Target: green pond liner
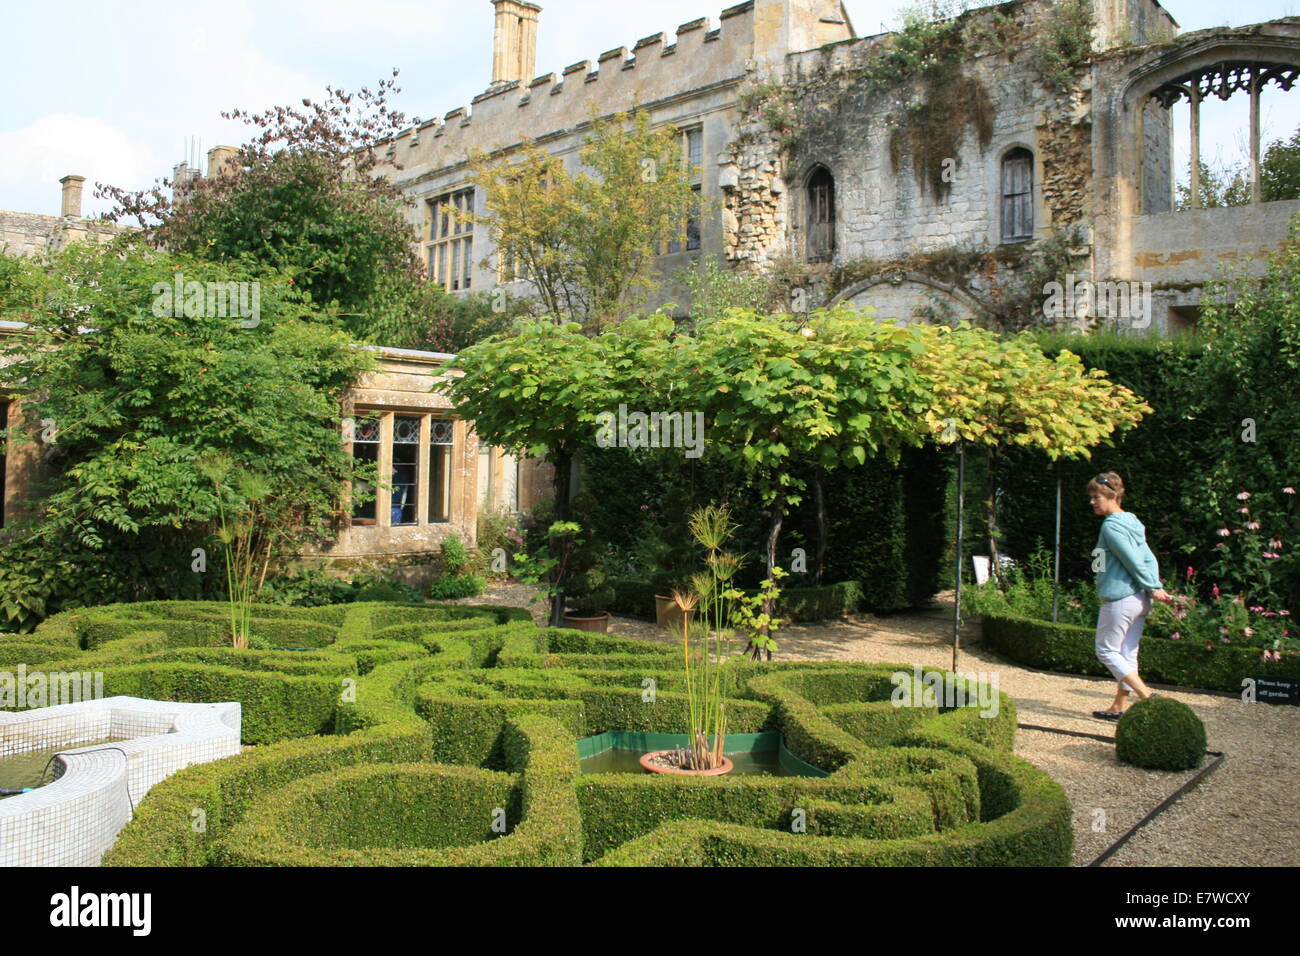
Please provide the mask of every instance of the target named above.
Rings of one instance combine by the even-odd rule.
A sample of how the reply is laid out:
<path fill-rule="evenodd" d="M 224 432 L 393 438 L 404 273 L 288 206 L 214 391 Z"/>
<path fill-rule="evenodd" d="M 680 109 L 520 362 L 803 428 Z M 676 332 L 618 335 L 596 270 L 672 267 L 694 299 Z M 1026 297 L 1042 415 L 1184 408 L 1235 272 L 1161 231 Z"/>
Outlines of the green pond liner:
<path fill-rule="evenodd" d="M 684 747 L 691 739 L 689 734 L 609 731 L 577 741 L 579 760 L 597 756 L 610 750 L 628 750 L 642 753 Z M 827 778 L 829 773 L 808 763 L 787 749 L 780 733 L 775 730 L 759 733 L 727 734 L 723 752 L 728 755 L 740 754 L 777 753 L 781 767 L 792 776 Z"/>

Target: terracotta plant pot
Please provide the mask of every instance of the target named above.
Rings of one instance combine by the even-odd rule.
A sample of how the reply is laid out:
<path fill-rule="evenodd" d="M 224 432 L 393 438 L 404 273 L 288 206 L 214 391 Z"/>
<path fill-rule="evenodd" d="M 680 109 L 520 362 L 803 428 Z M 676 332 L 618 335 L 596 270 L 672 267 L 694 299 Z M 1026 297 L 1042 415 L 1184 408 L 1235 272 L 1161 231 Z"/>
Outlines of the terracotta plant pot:
<path fill-rule="evenodd" d="M 681 627 L 684 617 L 688 621 L 695 611 L 683 612 L 672 597 L 655 594 L 654 598 L 656 603 L 656 624 L 663 627 Z"/>
<path fill-rule="evenodd" d="M 562 626 L 568 628 L 591 632 L 608 633 L 608 626 L 611 616 L 607 611 L 595 616 L 581 616 L 567 612 L 563 616 Z"/>
<path fill-rule="evenodd" d="M 672 752 L 672 750 L 661 750 L 647 753 L 638 758 L 641 766 L 648 771 L 655 773 L 700 776 L 717 776 L 729 773 L 734 766 L 732 761 L 723 754 L 722 758 L 722 766 L 714 769 L 701 771 L 664 767 L 651 762 L 652 757 Z"/>

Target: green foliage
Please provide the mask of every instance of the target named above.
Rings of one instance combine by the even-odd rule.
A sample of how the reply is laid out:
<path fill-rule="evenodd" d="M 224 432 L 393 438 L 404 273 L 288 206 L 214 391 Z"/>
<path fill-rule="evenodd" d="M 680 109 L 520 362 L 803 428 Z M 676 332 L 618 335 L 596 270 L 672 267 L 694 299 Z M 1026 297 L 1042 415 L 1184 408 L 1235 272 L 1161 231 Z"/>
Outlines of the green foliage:
<path fill-rule="evenodd" d="M 571 503 L 572 514 L 583 534 L 570 554 L 565 568 L 564 593 L 566 602 L 570 611 L 582 615 L 600 614 L 606 611 L 615 594 L 606 577 L 603 556 L 603 545 L 592 531 L 592 517 L 599 506 L 594 496 L 585 491 L 577 493 Z"/>
<path fill-rule="evenodd" d="M 579 322 L 594 332 L 632 312 L 652 282 L 656 241 L 681 229 L 682 212 L 697 201 L 674 128 L 651 129 L 649 113 L 639 109 L 634 115 L 622 114 L 594 121 L 580 153 L 582 168 L 573 174 L 561 159 L 527 142 L 509 165 L 479 154 L 471 159 L 474 184 L 486 194 L 486 214 L 469 217 L 487 230 L 503 261 L 516 262 L 537 292 L 545 313 Z"/>
<path fill-rule="evenodd" d="M 679 277 L 686 285 L 690 292 L 692 327 L 697 333 L 723 317 L 732 309 L 757 311 L 767 307 L 771 293 L 770 282 L 766 276 L 742 274 L 723 267 L 713 258 L 701 257 L 691 268 L 682 270 Z"/>
<path fill-rule="evenodd" d="M 285 274 L 330 321 L 356 337 L 390 331 L 426 314 L 430 301 L 413 248 L 405 211 L 409 202 L 390 176 L 376 175 L 380 161 L 375 146 L 407 126 L 406 116 L 387 107 L 388 96 L 400 92 L 389 78 L 353 94 L 330 87 L 323 101 L 272 108 L 258 115 L 237 109 L 225 115 L 250 126 L 250 138 L 217 174 L 136 192 L 108 186 L 102 191 L 117 203 L 111 219 L 136 219 L 144 229 L 140 236 L 156 249 L 224 264 L 229 268 Z"/>
<path fill-rule="evenodd" d="M 1074 83 L 1077 72 L 1090 61 L 1092 54 L 1094 16 L 1092 0 L 1059 0 L 1052 4 L 1052 10 L 1036 50 L 1035 67 L 1044 83 L 1059 92 L 1066 92 Z"/>
<path fill-rule="evenodd" d="M 486 584 L 483 578 L 476 574 L 463 573 L 455 575 L 443 575 L 431 582 L 428 589 L 428 597 L 433 600 L 453 600 L 478 596 L 485 590 Z"/>
<path fill-rule="evenodd" d="M 221 605 L 134 604 L 57 616 L 43 624 L 37 641 L 74 656 L 68 667 L 103 666 L 117 687 L 211 700 L 246 699 L 245 730 L 259 745 L 231 759 L 188 767 L 156 785 L 103 861 L 109 866 L 296 865 L 563 865 L 763 859 L 794 864 L 1066 865 L 1071 851 L 1070 808 L 1059 785 L 1011 752 L 1016 716 L 1011 699 L 999 694 L 997 715 L 985 719 L 972 707 L 901 714 L 890 702 L 892 665 L 736 663 L 737 695 L 729 704 L 729 725 L 739 734 L 777 729 L 799 757 L 839 771 L 827 778 L 667 779 L 630 775 L 578 777 L 576 739 L 616 727 L 664 733 L 687 718 L 685 691 L 670 649 L 637 641 L 559 629 L 537 630 L 517 610 L 369 605 L 294 610 L 269 608 L 254 628 L 282 644 L 318 629 L 325 644 L 318 653 L 293 655 L 200 645 L 152 652 L 144 661 L 107 666 L 118 644 L 175 639 L 220 641 L 223 629 Z M 331 713 L 334 733 L 296 738 L 316 720 Z M 656 707 L 644 705 L 641 680 L 648 672 L 660 687 Z M 789 833 L 795 807 L 807 810 L 808 834 Z M 356 680 L 354 703 L 338 695 L 345 676 Z M 663 839 L 661 826 L 690 828 L 685 838 Z M 490 828 L 497 807 L 505 809 L 506 833 Z M 193 828 L 194 809 L 203 810 L 207 827 Z M 486 666 L 509 657 L 520 666 Z"/>
<path fill-rule="evenodd" d="M 1216 548 L 1224 557 L 1214 563 L 1215 580 L 1229 593 L 1246 593 L 1251 603 L 1295 608 L 1300 602 L 1300 558 L 1292 544 L 1300 530 L 1300 511 L 1295 504 L 1300 475 L 1300 397 L 1293 385 L 1300 376 L 1300 301 L 1294 291 L 1300 280 L 1300 221 L 1293 223 L 1288 243 L 1270 258 L 1263 278 L 1232 274 L 1206 290 L 1200 327 L 1206 343 L 1195 381 L 1198 387 L 1187 413 L 1211 422 L 1211 438 L 1198 449 L 1199 457 L 1184 488 L 1184 508 L 1203 514 L 1202 540 L 1214 540 L 1229 524 L 1230 516 L 1248 514 L 1258 528 L 1238 528 L 1245 543 L 1251 530 L 1264 532 L 1260 539 L 1281 544 L 1245 553 L 1241 547 Z"/>
<path fill-rule="evenodd" d="M 1279 139 L 1267 145 L 1261 163 L 1261 179 L 1262 201 L 1269 202 L 1300 198 L 1300 127 L 1287 140 Z"/>
<path fill-rule="evenodd" d="M 1210 167 L 1203 159 L 1200 163 L 1199 194 L 1199 207 L 1208 209 L 1248 205 L 1253 200 L 1247 164 L 1243 161 Z M 1176 184 L 1177 199 L 1175 209 L 1182 210 L 1193 208 L 1190 179 Z"/>
<path fill-rule="evenodd" d="M 1141 671 L 1147 681 L 1240 694 L 1244 679 L 1260 675 L 1300 678 L 1300 653 L 1282 653 L 1277 660 L 1261 661 L 1261 650 L 1218 644 L 1205 645 L 1181 639 L 1164 639 L 1150 627 L 1144 635 L 1141 648 Z M 1085 627 L 1017 616 L 1007 612 L 986 612 L 983 617 L 983 640 L 988 647 L 1018 663 L 1053 671 L 1109 677 L 1109 672 L 1097 660 L 1095 650 L 1095 624 Z"/>
<path fill-rule="evenodd" d="M 1205 757 L 1207 740 L 1204 724 L 1186 704 L 1167 697 L 1158 697 L 1135 701 L 1118 722 L 1115 736 L 1117 757 L 1123 762 L 1146 769 L 1181 771 L 1199 768 Z"/>
<path fill-rule="evenodd" d="M 1023 617 L 1051 620 L 1055 588 L 1052 555 L 1045 547 L 1038 547 L 1026 562 L 1013 564 L 996 579 L 992 576 L 983 586 L 971 585 L 962 590 L 963 610 L 973 614 Z M 1095 586 L 1080 583 L 1063 585 L 1058 598 L 1058 620 L 1062 623 L 1080 626 L 1095 626 L 1100 608 Z"/>
<path fill-rule="evenodd" d="M 258 503 L 259 518 L 245 549 L 252 558 L 264 558 L 268 548 L 291 551 L 329 536 L 325 524 L 355 466 L 338 440 L 338 409 L 343 393 L 372 362 L 369 354 L 350 348 L 347 337 L 317 323 L 309 303 L 282 274 L 255 273 L 131 247 L 113 248 L 76 244 L 8 287 L 4 317 L 29 323 L 25 334 L 9 338 L 1 350 L 8 383 L 21 380 L 28 397 L 22 422 L 12 422 L 6 440 L 43 442 L 47 479 L 34 488 L 41 504 L 33 525 L 22 533 L 48 549 L 64 551 L 64 569 L 82 567 L 80 555 L 112 552 L 115 560 L 59 578 L 48 573 L 50 561 L 35 545 L 14 555 L 25 562 L 7 581 L 3 595 L 10 619 L 19 606 L 28 614 L 108 600 L 211 593 L 202 576 L 223 577 L 215 533 L 221 505 L 245 512 L 249 500 L 232 481 L 221 491 L 196 467 L 201 460 L 223 455 L 246 483 L 255 476 L 263 492 Z M 187 282 L 258 282 L 260 305 L 254 326 L 204 309 L 165 307 L 180 277 Z M 209 549 L 207 572 L 192 570 L 195 547 Z M 46 288 L 38 303 L 23 305 L 33 288 Z"/>

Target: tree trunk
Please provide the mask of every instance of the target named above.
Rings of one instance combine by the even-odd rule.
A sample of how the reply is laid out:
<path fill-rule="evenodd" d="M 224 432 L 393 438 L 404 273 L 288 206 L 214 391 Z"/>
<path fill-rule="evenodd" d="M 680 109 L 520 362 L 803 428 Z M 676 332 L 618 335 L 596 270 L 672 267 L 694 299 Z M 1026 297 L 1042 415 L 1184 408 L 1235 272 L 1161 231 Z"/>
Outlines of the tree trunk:
<path fill-rule="evenodd" d="M 990 446 L 987 453 L 987 475 L 986 520 L 988 537 L 991 580 L 1000 585 L 1001 581 L 1000 565 L 997 542 L 998 534 L 998 522 L 996 492 L 998 452 L 996 446 Z"/>
<path fill-rule="evenodd" d="M 817 541 L 815 562 L 816 566 L 813 581 L 814 586 L 821 586 L 823 582 L 823 571 L 828 538 L 828 523 L 825 502 L 823 477 L 825 473 L 823 468 L 819 466 L 814 470 L 813 479 L 814 501 L 815 501 L 818 537 Z"/>
<path fill-rule="evenodd" d="M 570 510 L 569 496 L 572 461 L 572 453 L 565 450 L 555 450 L 551 456 L 554 469 L 553 486 L 555 497 L 554 515 L 557 522 L 569 520 Z M 556 589 L 551 601 L 549 620 L 550 627 L 558 627 L 562 625 L 565 604 L 562 575 L 564 568 L 558 564 L 554 572 Z M 560 541 L 554 537 L 549 537 L 550 557 L 559 562 L 563 557 Z"/>
<path fill-rule="evenodd" d="M 784 518 L 785 498 L 784 493 L 779 493 L 772 506 L 772 518 L 767 543 L 767 576 L 771 578 L 773 569 L 776 565 L 777 545 Z M 768 598 L 763 605 L 763 613 L 767 614 L 770 619 L 774 613 L 774 599 Z M 761 653 L 753 644 L 752 639 L 747 647 L 746 652 L 753 651 L 753 656 L 756 661 Z M 767 637 L 771 631 L 765 627 L 761 635 Z"/>

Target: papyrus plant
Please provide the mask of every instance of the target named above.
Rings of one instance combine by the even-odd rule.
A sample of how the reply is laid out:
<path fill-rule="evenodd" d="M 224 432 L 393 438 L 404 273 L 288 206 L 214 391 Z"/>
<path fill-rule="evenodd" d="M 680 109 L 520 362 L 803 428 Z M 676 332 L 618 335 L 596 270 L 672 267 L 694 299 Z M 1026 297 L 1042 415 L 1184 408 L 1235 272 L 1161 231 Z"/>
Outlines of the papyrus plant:
<path fill-rule="evenodd" d="M 218 508 L 219 527 L 216 534 L 224 552 L 232 647 L 245 650 L 249 644 L 252 601 L 254 592 L 254 572 L 260 550 L 253 545 L 261 533 L 261 511 L 270 493 L 270 483 L 265 477 L 248 471 L 241 472 L 232 485 L 228 480 L 233 467 L 230 459 L 222 455 L 210 455 L 198 461 L 199 472 L 213 482 Z M 228 503 L 233 491 L 236 502 Z"/>
<path fill-rule="evenodd" d="M 727 541 L 737 529 L 725 506 L 708 506 L 693 513 L 688 521 L 692 538 L 705 549 L 705 570 L 692 576 L 690 591 L 673 590 L 674 602 L 682 610 L 681 622 L 673 626 L 681 640 L 689 717 L 689 745 L 678 754 L 679 765 L 690 770 L 710 770 L 721 766 L 726 734 L 726 703 L 729 690 L 733 632 L 730 627 L 735 599 L 741 595 L 730 583 L 743 562 L 741 558 L 724 550 Z"/>

